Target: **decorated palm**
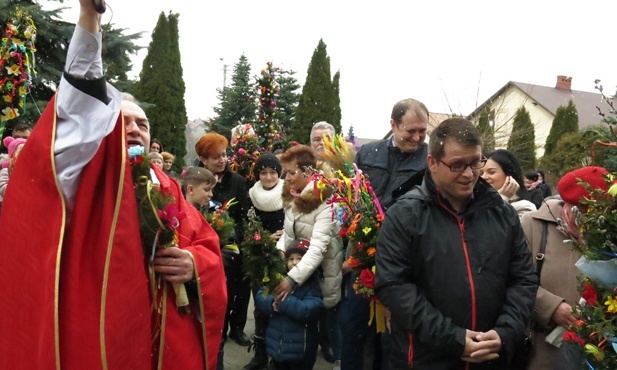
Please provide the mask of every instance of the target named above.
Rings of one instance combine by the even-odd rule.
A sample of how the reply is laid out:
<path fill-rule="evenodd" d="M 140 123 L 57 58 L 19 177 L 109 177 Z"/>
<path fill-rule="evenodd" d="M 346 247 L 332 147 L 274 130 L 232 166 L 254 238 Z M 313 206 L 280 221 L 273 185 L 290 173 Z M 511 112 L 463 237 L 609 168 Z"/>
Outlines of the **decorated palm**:
<path fill-rule="evenodd" d="M 285 261 L 281 252 L 277 249 L 275 240 L 272 238 L 271 233 L 264 229 L 260 221 L 253 208 L 248 211 L 248 222 L 245 228 L 245 236 L 241 246 L 243 253 L 243 270 L 245 277 L 252 284 L 256 286 L 265 286 L 264 294 L 268 294 L 269 291 L 278 285 L 285 275 L 286 270 Z"/>

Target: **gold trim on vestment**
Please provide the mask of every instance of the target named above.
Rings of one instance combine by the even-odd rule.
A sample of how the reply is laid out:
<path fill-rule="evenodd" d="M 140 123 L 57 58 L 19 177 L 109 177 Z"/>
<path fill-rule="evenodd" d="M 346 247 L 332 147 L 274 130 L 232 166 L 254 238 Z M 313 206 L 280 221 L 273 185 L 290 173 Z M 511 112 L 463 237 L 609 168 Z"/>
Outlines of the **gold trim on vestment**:
<path fill-rule="evenodd" d="M 126 158 L 127 152 L 125 136 L 126 137 L 123 115 L 119 114 L 122 118 L 120 122 L 122 126 L 122 136 L 120 173 L 115 207 L 111 225 L 110 234 L 108 241 L 107 251 L 105 263 L 102 290 L 101 294 L 100 327 L 100 341 L 102 366 L 103 370 L 107 370 L 108 368 L 106 353 L 105 328 L 106 301 L 109 269 L 115 234 L 123 193 L 126 165 Z M 116 119 L 116 124 L 118 123 L 118 119 Z"/>
<path fill-rule="evenodd" d="M 163 354 L 165 341 L 165 337 L 167 306 L 167 288 L 169 284 L 165 281 L 163 285 L 162 304 L 162 309 L 161 324 L 159 345 L 158 362 L 157 369 L 160 370 L 162 369 L 163 361 Z"/>
<path fill-rule="evenodd" d="M 56 93 L 56 98 L 54 101 L 54 115 L 52 127 L 50 155 L 51 161 L 51 166 L 57 191 L 61 200 L 62 218 L 57 250 L 54 289 L 54 341 L 56 361 L 56 369 L 61 370 L 60 354 L 59 323 L 59 296 L 60 274 L 61 255 L 66 224 L 66 206 L 64 196 L 60 186 L 57 174 L 55 160 L 55 145 L 57 122 L 57 91 Z"/>
<path fill-rule="evenodd" d="M 193 262 L 194 270 L 194 274 L 196 282 L 197 289 L 197 293 L 199 305 L 199 310 L 198 314 L 201 315 L 201 320 L 197 319 L 201 323 L 203 343 L 204 355 L 204 368 L 208 370 L 208 351 L 206 329 L 206 322 L 205 313 L 201 288 L 199 275 L 197 269 L 196 263 L 192 253 L 189 252 L 191 258 Z"/>

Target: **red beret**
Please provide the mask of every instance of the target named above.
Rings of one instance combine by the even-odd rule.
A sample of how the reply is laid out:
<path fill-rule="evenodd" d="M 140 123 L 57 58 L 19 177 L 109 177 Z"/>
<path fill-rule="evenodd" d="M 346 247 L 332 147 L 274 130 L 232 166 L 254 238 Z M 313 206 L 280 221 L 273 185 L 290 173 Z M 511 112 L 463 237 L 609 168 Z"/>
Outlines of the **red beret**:
<path fill-rule="evenodd" d="M 580 205 L 581 198 L 589 197 L 589 191 L 584 187 L 578 183 L 581 181 L 588 183 L 592 188 L 608 190 L 609 187 L 604 177 L 604 176 L 609 174 L 607 170 L 602 167 L 594 166 L 587 166 L 567 173 L 561 178 L 557 186 L 558 193 L 566 203 L 574 205 Z"/>

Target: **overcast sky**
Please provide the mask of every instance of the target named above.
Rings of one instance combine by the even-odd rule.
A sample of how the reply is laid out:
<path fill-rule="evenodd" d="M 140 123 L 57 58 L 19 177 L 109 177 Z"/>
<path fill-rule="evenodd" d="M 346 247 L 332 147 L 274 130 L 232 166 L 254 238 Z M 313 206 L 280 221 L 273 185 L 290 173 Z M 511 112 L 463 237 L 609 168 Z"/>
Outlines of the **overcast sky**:
<path fill-rule="evenodd" d="M 510 80 L 554 87 L 557 75 L 572 76 L 574 90 L 593 91 L 595 78 L 602 79 L 606 91 L 614 94 L 617 84 L 617 52 L 615 48 L 615 19 L 617 4 L 616 0 L 588 1 L 521 0 L 515 1 L 399 0 L 366 1 L 318 0 L 307 1 L 187 0 L 107 0 L 113 11 L 112 23 L 131 32 L 145 31 L 139 45 L 147 47 L 161 11 L 180 13 L 180 47 L 186 90 L 186 105 L 189 119 L 213 117 L 212 107 L 218 104 L 216 89 L 223 86 L 223 64 L 228 64 L 227 81 L 229 85 L 233 67 L 242 53 L 248 57 L 255 75 L 270 60 L 276 65 L 295 70 L 300 84 L 304 82 L 311 56 L 320 38 L 326 43 L 332 72 L 341 71 L 340 90 L 343 128 L 346 134 L 351 123 L 358 137 L 380 138 L 388 131 L 391 108 L 400 99 L 412 97 L 423 101 L 431 112 L 468 114 Z M 134 76 L 139 74 L 147 48 L 133 58 Z M 76 22 L 75 9 L 65 12 L 66 21 Z M 66 0 L 65 5 L 74 7 L 78 0 Z M 109 22 L 111 14 L 108 10 L 102 21 Z"/>

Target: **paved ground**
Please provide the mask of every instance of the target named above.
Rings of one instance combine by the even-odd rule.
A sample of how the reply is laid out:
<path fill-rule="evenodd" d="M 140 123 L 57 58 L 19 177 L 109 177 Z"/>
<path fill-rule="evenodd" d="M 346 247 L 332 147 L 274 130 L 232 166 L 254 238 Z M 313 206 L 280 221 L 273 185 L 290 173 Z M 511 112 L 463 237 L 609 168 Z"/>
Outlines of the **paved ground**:
<path fill-rule="evenodd" d="M 247 354 L 247 347 L 238 346 L 233 340 L 228 339 L 225 345 L 224 364 L 225 370 L 242 370 L 245 365 L 248 364 L 253 356 L 253 352 Z M 252 297 L 249 306 L 249 311 L 248 320 L 245 329 L 245 333 L 250 337 L 254 332 L 253 304 Z M 318 352 L 316 364 L 313 369 L 316 370 L 332 370 L 333 365 L 324 360 L 321 352 Z"/>

